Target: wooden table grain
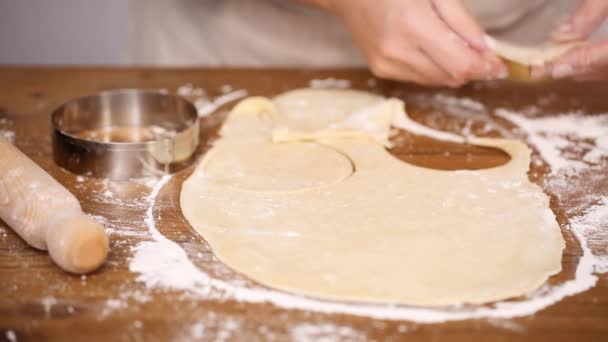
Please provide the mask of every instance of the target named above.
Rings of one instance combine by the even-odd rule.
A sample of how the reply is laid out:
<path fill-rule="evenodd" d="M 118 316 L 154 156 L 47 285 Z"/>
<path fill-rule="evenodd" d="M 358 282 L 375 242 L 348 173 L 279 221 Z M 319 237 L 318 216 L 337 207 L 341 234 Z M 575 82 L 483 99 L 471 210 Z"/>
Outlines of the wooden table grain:
<path fill-rule="evenodd" d="M 479 319 L 432 324 L 372 319 L 341 314 L 327 314 L 279 308 L 269 304 L 253 304 L 227 300 L 192 299 L 179 291 L 151 290 L 136 280 L 137 275 L 129 271 L 130 250 L 142 239 L 138 234 L 112 233 L 112 252 L 103 268 L 85 277 L 66 274 L 53 265 L 45 253 L 30 248 L 0 221 L 0 340 L 39 341 L 96 340 L 240 340 L 244 341 L 306 339 L 352 340 L 495 341 L 528 340 L 575 341 L 608 341 L 608 277 L 602 274 L 593 289 L 567 298 L 533 315 L 506 320 Z M 493 117 L 502 129 L 481 131 L 477 117 L 471 116 L 473 124 L 462 115 L 451 115 L 440 107 L 429 105 L 438 93 L 474 99 L 483 103 L 487 112 L 499 107 L 521 110 L 533 105 L 540 109 L 538 115 L 576 110 L 592 113 L 608 112 L 607 83 L 562 83 L 527 85 L 499 82 L 473 84 L 460 89 L 432 89 L 376 80 L 365 70 L 279 70 L 223 69 L 81 68 L 3 67 L 0 71 L 0 129 L 14 132 L 16 145 L 76 195 L 81 201 L 85 212 L 121 222 L 126 233 L 145 231 L 143 220 L 146 208 L 128 203 L 142 201 L 150 189 L 139 183 L 126 183 L 114 188 L 112 193 L 120 198 L 109 201 L 98 193 L 108 184 L 92 178 L 82 179 L 54 165 L 49 124 L 50 112 L 66 100 L 108 89 L 126 88 L 167 89 L 172 91 L 187 83 L 204 88 L 210 97 L 220 94 L 223 86 L 247 90 L 250 95 L 271 95 L 307 85 L 311 79 L 337 78 L 350 80 L 353 87 L 404 98 L 413 119 L 442 129 L 460 132 L 467 124 L 474 133 L 499 137 L 513 128 L 508 122 Z M 401 132 L 390 152 L 399 158 L 414 164 L 439 169 L 484 168 L 508 162 L 508 156 L 498 150 L 451 144 Z M 179 244 L 199 267 L 214 270 L 218 277 L 239 277 L 212 257 L 212 252 L 201 237 L 194 233 L 182 216 L 178 206 L 180 185 L 191 171 L 191 167 L 177 173 L 161 191 L 154 210 L 158 228 L 165 236 Z M 568 221 L 567 209 L 583 200 L 582 191 L 608 194 L 608 170 L 604 170 L 588 188 L 557 199 L 561 194 L 552 194 L 552 206 L 563 228 Z M 557 282 L 572 278 L 582 251 L 572 235 L 564 229 L 567 246 L 563 258 L 563 271 L 549 281 Z M 229 105 L 201 121 L 203 142 L 200 153 L 204 153 Z M 532 180 L 542 185 L 548 171 L 546 165 L 534 164 L 529 174 Z"/>

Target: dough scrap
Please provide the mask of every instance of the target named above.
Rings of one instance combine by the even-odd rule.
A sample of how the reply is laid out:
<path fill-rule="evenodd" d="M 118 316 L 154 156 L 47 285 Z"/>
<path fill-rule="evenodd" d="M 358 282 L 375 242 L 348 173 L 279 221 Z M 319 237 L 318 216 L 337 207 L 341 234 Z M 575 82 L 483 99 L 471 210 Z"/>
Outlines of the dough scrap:
<path fill-rule="evenodd" d="M 559 57 L 564 54 L 573 47 L 583 44 L 583 42 L 577 42 L 561 44 L 546 44 L 538 46 L 528 46 L 513 44 L 502 40 L 492 39 L 492 48 L 499 56 L 507 60 L 526 66 L 541 66 Z"/>
<path fill-rule="evenodd" d="M 272 138 L 273 142 L 283 142 L 303 140 L 320 140 L 327 137 L 336 138 L 366 138 L 371 139 L 386 146 L 390 146 L 388 133 L 388 129 L 395 119 L 399 118 L 398 114 L 402 105 L 399 101 L 394 99 L 386 100 L 380 96 L 369 93 L 360 93 L 347 90 L 336 89 L 330 92 L 311 92 L 304 89 L 294 91 L 278 96 L 274 99 L 276 106 L 276 124 L 273 130 Z M 335 103 L 331 106 L 327 106 L 326 103 Z"/>
<path fill-rule="evenodd" d="M 392 124 L 410 125 L 402 102 L 352 90 L 316 90 L 306 89 L 285 93 L 272 100 L 261 98 L 245 99 L 234 108 L 221 131 L 221 137 L 183 185 L 180 199 L 183 213 L 192 226 L 208 242 L 219 259 L 235 270 L 267 286 L 299 294 L 332 300 L 436 306 L 482 303 L 520 296 L 538 288 L 549 276 L 560 272 L 564 241 L 546 196 L 539 187 L 527 179 L 531 151 L 522 143 L 514 140 L 475 138 L 470 143 L 504 149 L 512 160 L 503 166 L 481 170 L 442 171 L 417 167 L 394 158 L 384 147 Z M 271 161 L 267 152 L 251 144 L 269 144 L 278 130 L 283 135 L 281 146 L 296 153 L 303 145 L 335 149 L 352 161 L 355 172 L 339 180 L 329 169 L 340 169 L 340 161 L 323 158 L 324 149 L 311 147 L 306 153 L 319 155 L 319 162 L 304 163 L 293 158 Z M 247 192 L 232 183 L 242 181 L 231 176 L 219 183 L 215 177 L 253 170 L 257 177 L 249 179 Z M 260 162 L 276 165 L 281 171 L 271 170 Z M 232 156 L 248 155 L 239 162 L 231 161 Z M 262 170 L 276 178 L 264 180 Z M 372 126 L 353 123 L 374 121 Z M 367 112 L 365 120 L 354 118 Z M 289 170 L 289 176 L 280 173 Z"/>

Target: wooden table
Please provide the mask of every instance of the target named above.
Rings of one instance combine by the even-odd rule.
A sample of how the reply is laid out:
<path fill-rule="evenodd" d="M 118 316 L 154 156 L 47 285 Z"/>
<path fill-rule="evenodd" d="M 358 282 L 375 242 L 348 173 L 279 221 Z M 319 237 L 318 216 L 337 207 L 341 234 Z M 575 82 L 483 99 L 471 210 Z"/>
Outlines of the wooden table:
<path fill-rule="evenodd" d="M 598 284 L 590 290 L 568 298 L 533 315 L 509 320 L 480 319 L 433 324 L 376 320 L 362 317 L 287 310 L 267 304 L 251 304 L 233 301 L 192 299 L 180 292 L 145 288 L 128 269 L 131 247 L 140 242 L 146 206 L 128 204 L 140 203 L 149 189 L 140 183 L 123 183 L 113 186 L 111 199 L 102 195 L 109 183 L 90 178 L 83 180 L 56 166 L 53 161 L 49 124 L 50 112 L 66 100 L 106 89 L 125 88 L 165 88 L 171 91 L 187 83 L 204 88 L 210 96 L 219 95 L 221 86 L 229 85 L 236 89 L 247 89 L 250 95 L 271 95 L 298 87 L 307 86 L 310 79 L 332 77 L 350 80 L 355 87 L 401 97 L 408 101 L 410 115 L 416 120 L 444 129 L 458 132 L 467 123 L 464 119 L 420 103 L 420 98 L 440 91 L 372 79 L 365 70 L 302 71 L 298 70 L 182 69 L 53 68 L 0 68 L 0 129 L 14 131 L 16 145 L 81 199 L 84 210 L 121 225 L 120 231 L 113 231 L 111 253 L 105 267 L 86 277 L 69 275 L 57 269 L 45 253 L 31 249 L 0 221 L 0 340 L 15 337 L 19 340 L 189 340 L 199 337 L 205 340 L 285 340 L 290 338 L 313 339 L 331 335 L 338 340 L 401 340 L 407 338 L 423 340 L 501 341 L 526 339 L 560 341 L 608 341 L 608 276 L 601 275 Z M 458 90 L 440 90 L 445 94 L 472 98 L 485 104 L 488 111 L 498 107 L 520 109 L 548 98 L 540 106 L 543 112 L 562 112 L 573 109 L 583 109 L 588 113 L 608 112 L 607 84 L 587 84 L 561 83 L 548 85 L 528 86 L 505 83 L 473 84 Z M 483 168 L 505 163 L 509 158 L 501 151 L 449 144 L 403 133 L 392 152 L 398 157 L 413 164 L 442 169 Z M 158 228 L 164 235 L 180 244 L 199 267 L 214 270 L 216 276 L 222 278 L 240 277 L 214 259 L 203 239 L 194 233 L 182 216 L 177 205 L 181 183 L 192 170 L 192 166 L 174 176 L 161 192 L 154 210 Z M 563 271 L 550 282 L 571 278 L 582 250 L 572 235 L 563 231 L 568 245 L 563 257 Z M 552 206 L 562 227 L 567 222 L 566 209 L 577 204 L 576 192 L 558 200 L 553 193 Z M 204 152 L 227 108 L 202 121 Z M 608 177 L 605 171 L 590 191 L 608 194 Z M 531 180 L 541 184 L 547 172 L 547 167 L 535 165 L 530 173 Z M 507 121 L 496 119 L 504 128 L 513 128 Z M 484 135 L 499 136 L 501 132 L 489 130 Z"/>

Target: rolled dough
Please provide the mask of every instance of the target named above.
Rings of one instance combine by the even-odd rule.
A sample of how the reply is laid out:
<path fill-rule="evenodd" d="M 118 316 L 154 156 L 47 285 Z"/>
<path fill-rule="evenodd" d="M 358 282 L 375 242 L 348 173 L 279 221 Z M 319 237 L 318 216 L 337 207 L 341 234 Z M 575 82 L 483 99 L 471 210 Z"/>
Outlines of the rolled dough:
<path fill-rule="evenodd" d="M 192 227 L 204 237 L 220 260 L 235 270 L 265 285 L 290 292 L 332 300 L 438 306 L 488 302 L 523 295 L 535 289 L 561 270 L 561 255 L 564 243 L 559 227 L 549 206 L 549 199 L 527 176 L 531 152 L 521 141 L 473 138 L 470 143 L 504 149 L 512 158 L 503 166 L 482 170 L 440 171 L 407 164 L 393 157 L 383 146 L 388 140 L 391 125 L 407 127 L 408 119 L 401 101 L 352 90 L 320 90 L 304 89 L 286 93 L 273 99 L 246 98 L 231 112 L 221 131 L 221 137 L 182 186 L 181 209 Z"/>

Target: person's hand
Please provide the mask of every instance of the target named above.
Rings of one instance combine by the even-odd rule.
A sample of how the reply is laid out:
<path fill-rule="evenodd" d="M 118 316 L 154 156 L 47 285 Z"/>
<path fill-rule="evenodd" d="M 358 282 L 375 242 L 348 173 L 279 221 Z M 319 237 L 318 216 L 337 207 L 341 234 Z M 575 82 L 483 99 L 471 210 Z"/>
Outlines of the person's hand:
<path fill-rule="evenodd" d="M 535 74 L 548 74 L 555 78 L 561 78 L 570 77 L 581 80 L 593 80 L 608 79 L 608 38 L 604 38 L 597 41 L 577 47 L 572 49 L 562 56 L 551 62 L 540 70 L 535 70 Z M 604 0 L 584 0 L 566 23 L 557 28 L 551 35 L 552 40 L 559 43 L 563 43 L 587 39 L 602 23 L 608 16 L 608 1 Z"/>
<path fill-rule="evenodd" d="M 507 77 L 507 71 L 504 65 L 488 47 L 484 40 L 484 32 L 467 11 L 460 0 L 324 0 L 325 7 L 343 19 L 366 58 L 372 72 L 378 77 L 404 81 L 411 81 L 426 85 L 444 85 L 456 87 L 473 80 Z"/>

